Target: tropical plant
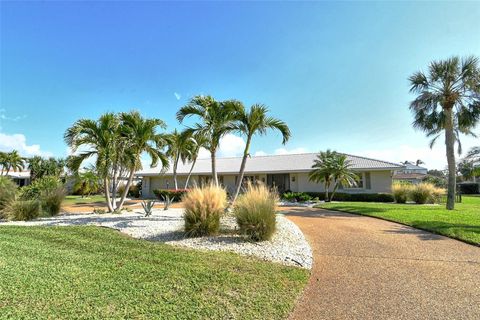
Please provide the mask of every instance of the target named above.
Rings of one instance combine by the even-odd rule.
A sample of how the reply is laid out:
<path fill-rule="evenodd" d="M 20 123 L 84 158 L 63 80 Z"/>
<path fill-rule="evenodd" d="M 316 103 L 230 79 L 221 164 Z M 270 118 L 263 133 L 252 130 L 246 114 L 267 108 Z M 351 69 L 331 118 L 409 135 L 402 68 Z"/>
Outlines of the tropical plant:
<path fill-rule="evenodd" d="M 244 150 L 235 192 L 233 198 L 233 203 L 237 198 L 242 186 L 245 168 L 247 159 L 250 155 L 250 147 L 252 139 L 255 135 L 265 135 L 269 129 L 278 130 L 282 136 L 282 144 L 285 144 L 289 139 L 291 135 L 290 131 L 286 123 L 278 119 L 268 116 L 268 109 L 265 105 L 257 104 L 251 106 L 250 110 L 246 110 L 243 105 L 239 104 L 239 109 L 236 116 L 236 129 L 238 132 L 246 137 L 246 142 Z"/>
<path fill-rule="evenodd" d="M 171 205 L 174 201 L 175 198 L 173 197 L 168 196 L 170 195 L 165 195 L 164 197 L 163 195 L 164 211 L 165 211 L 169 209 Z"/>
<path fill-rule="evenodd" d="M 396 203 L 406 203 L 409 197 L 412 188 L 412 184 L 407 182 L 399 181 L 401 182 L 394 182 L 392 185 L 392 194 Z"/>
<path fill-rule="evenodd" d="M 428 73 L 416 72 L 409 79 L 411 86 L 410 91 L 418 96 L 411 102 L 410 107 L 414 115 L 413 127 L 425 131 L 428 137 L 434 137 L 430 145 L 431 147 L 444 131 L 448 169 L 448 191 L 446 207 L 449 211 L 454 209 L 455 201 L 456 178 L 455 157 L 455 143 L 457 143 L 458 151 L 461 153 L 460 134 L 472 134 L 472 130 L 480 118 L 480 71 L 478 65 L 478 58 L 472 56 L 462 59 L 454 57 L 441 61 L 435 61 L 430 64 Z"/>
<path fill-rule="evenodd" d="M 53 176 L 60 177 L 64 173 L 67 162 L 65 159 L 61 159 L 49 158 L 47 159 L 40 156 L 34 156 L 27 159 L 28 166 L 30 171 L 30 176 L 32 181 L 47 176 Z"/>
<path fill-rule="evenodd" d="M 4 176 L 0 176 L 0 219 L 4 218 L 3 212 L 4 208 L 11 202 L 15 200 L 15 198 L 17 191 L 17 185 L 9 178 Z"/>
<path fill-rule="evenodd" d="M 206 146 L 208 141 L 208 140 L 205 136 L 198 132 L 194 134 L 188 131 L 184 131 L 184 133 L 183 134 L 187 136 L 191 141 L 191 148 L 187 159 L 191 164 L 191 166 L 188 174 L 186 179 L 184 189 L 188 189 L 190 179 L 195 165 L 199 155 L 200 149 Z"/>
<path fill-rule="evenodd" d="M 409 196 L 411 200 L 418 204 L 433 203 L 437 202 L 442 194 L 444 193 L 442 189 L 436 188 L 433 184 L 425 183 L 422 183 L 415 185 L 410 188 Z"/>
<path fill-rule="evenodd" d="M 186 132 L 191 135 L 196 134 L 208 138 L 207 142 L 205 146 L 209 151 L 211 155 L 212 175 L 214 183 L 218 186 L 218 177 L 216 169 L 216 153 L 219 147 L 220 139 L 226 134 L 235 130 L 235 118 L 242 105 L 237 101 L 233 100 L 221 101 L 216 101 L 212 96 L 194 96 L 189 103 L 181 108 L 177 113 L 177 119 L 181 124 L 186 117 L 196 116 L 200 121 L 196 123 L 191 127 L 187 128 Z"/>
<path fill-rule="evenodd" d="M 6 153 L 2 152 L 0 155 L 0 166 L 2 167 L 1 171 L 1 175 L 8 175 L 9 171 L 11 170 L 16 171 L 20 171 L 24 169 L 25 165 L 25 158 L 21 157 L 17 150 L 13 150 L 13 151 Z"/>
<path fill-rule="evenodd" d="M 141 201 L 143 202 L 141 204 L 143 208 L 145 213 L 145 217 L 149 217 L 152 214 L 154 206 L 156 202 L 155 200 L 149 200 L 145 201 Z"/>
<path fill-rule="evenodd" d="M 62 187 L 60 187 L 55 189 L 48 192 L 43 193 L 40 198 L 40 202 L 42 211 L 45 215 L 51 216 L 55 216 L 60 212 L 62 203 L 65 198 L 65 189 Z"/>
<path fill-rule="evenodd" d="M 330 199 L 331 202 L 339 186 L 346 187 L 352 187 L 356 186 L 359 179 L 358 174 L 354 172 L 351 168 L 351 162 L 348 160 L 346 155 L 342 154 L 336 153 L 330 162 L 331 170 L 334 183 L 334 187 Z"/>
<path fill-rule="evenodd" d="M 73 188 L 76 193 L 82 195 L 82 197 L 86 196 L 88 197 L 92 194 L 94 194 L 98 192 L 100 188 L 101 181 L 95 171 L 90 169 L 83 172 L 79 173 L 75 176 L 75 182 Z"/>
<path fill-rule="evenodd" d="M 25 200 L 36 200 L 40 199 L 43 194 L 46 194 L 63 187 L 63 185 L 59 178 L 52 176 L 45 176 L 34 181 L 29 185 L 25 186 L 20 189 L 20 199 Z"/>
<path fill-rule="evenodd" d="M 270 240 L 276 229 L 276 204 L 278 200 L 278 197 L 276 193 L 269 190 L 265 185 L 248 183 L 246 192 L 242 194 L 234 204 L 233 210 L 239 229 L 240 234 L 245 235 L 249 240 L 256 241 L 261 241 Z"/>
<path fill-rule="evenodd" d="M 40 214 L 41 208 L 39 200 L 16 200 L 11 202 L 7 205 L 3 211 L 8 220 L 21 221 L 26 221 L 31 220 L 37 218 Z"/>
<path fill-rule="evenodd" d="M 183 161 L 181 162 L 184 163 L 191 158 L 191 153 L 195 147 L 193 143 L 192 139 L 190 139 L 191 134 L 187 131 L 180 133 L 176 129 L 171 133 L 166 135 L 167 149 L 166 154 L 172 161 L 172 165 L 174 185 L 175 190 L 178 190 L 177 171 L 179 161 Z"/>
<path fill-rule="evenodd" d="M 323 182 L 325 191 L 325 201 L 329 201 L 329 189 L 334 181 L 333 172 L 333 163 L 338 153 L 329 149 L 326 151 L 322 151 L 317 155 L 313 165 L 312 164 L 312 169 L 309 173 L 309 180 L 313 182 L 318 183 Z"/>
<path fill-rule="evenodd" d="M 213 184 L 201 187 L 195 187 L 183 196 L 182 200 L 185 208 L 184 217 L 185 229 L 186 235 L 191 237 L 212 235 L 218 233 L 220 225 L 220 217 L 224 214 L 227 203 L 227 196 L 226 191 L 222 188 Z"/>

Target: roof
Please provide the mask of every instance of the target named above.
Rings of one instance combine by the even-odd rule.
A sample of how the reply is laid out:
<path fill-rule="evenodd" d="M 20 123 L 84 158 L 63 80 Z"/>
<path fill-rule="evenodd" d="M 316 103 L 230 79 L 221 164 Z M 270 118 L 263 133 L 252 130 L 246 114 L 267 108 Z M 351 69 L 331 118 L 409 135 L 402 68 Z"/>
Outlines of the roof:
<path fill-rule="evenodd" d="M 9 177 L 17 179 L 25 179 L 30 178 L 30 171 L 10 171 L 8 174 Z"/>
<path fill-rule="evenodd" d="M 427 170 L 427 168 L 415 165 L 415 164 L 408 162 L 404 164 L 405 169 L 408 170 Z"/>
<path fill-rule="evenodd" d="M 412 179 L 421 180 L 427 176 L 427 174 L 415 173 L 396 173 L 398 174 L 394 174 L 392 178 L 398 180 L 408 179 Z"/>
<path fill-rule="evenodd" d="M 303 153 L 301 154 L 273 155 L 265 156 L 254 156 L 248 159 L 246 166 L 245 173 L 269 173 L 306 172 L 310 171 L 318 153 Z M 353 170 L 396 170 L 404 168 L 402 165 L 394 163 L 363 157 L 345 154 L 350 162 Z M 217 158 L 216 165 L 218 174 L 237 174 L 239 170 L 242 158 L 240 157 L 233 157 L 229 158 Z M 208 157 L 207 159 L 198 159 L 192 174 L 200 174 L 211 175 L 211 161 Z M 160 168 L 146 168 L 136 173 L 137 176 L 151 176 L 160 174 Z M 182 175 L 187 175 L 191 167 L 190 163 L 183 164 L 180 160 L 177 170 L 177 174 Z M 163 174 L 173 174 L 172 166 Z"/>

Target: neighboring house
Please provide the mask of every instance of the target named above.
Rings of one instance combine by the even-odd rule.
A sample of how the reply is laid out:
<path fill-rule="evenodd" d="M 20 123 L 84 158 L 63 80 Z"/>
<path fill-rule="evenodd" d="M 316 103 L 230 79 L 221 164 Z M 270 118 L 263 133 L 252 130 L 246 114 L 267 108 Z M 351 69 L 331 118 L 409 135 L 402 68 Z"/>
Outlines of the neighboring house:
<path fill-rule="evenodd" d="M 323 183 L 316 183 L 309 181 L 308 174 L 317 155 L 316 153 L 263 156 L 255 156 L 248 159 L 245 172 L 244 180 L 256 180 L 264 182 L 270 187 L 276 187 L 280 193 L 289 190 L 296 192 L 324 192 Z M 359 193 L 387 193 L 391 192 L 392 176 L 394 171 L 402 169 L 403 165 L 357 156 L 347 155 L 354 170 L 358 172 L 359 182 L 355 188 L 342 189 L 338 192 Z M 160 173 L 158 168 L 150 168 L 137 172 L 135 176 L 143 178 L 142 187 L 142 193 L 144 197 L 154 197 L 154 189 L 174 189 L 174 184 L 171 166 L 167 172 Z M 241 161 L 240 157 L 235 158 L 218 158 L 216 164 L 220 182 L 230 193 L 234 192 Z M 189 186 L 206 184 L 211 180 L 211 159 L 198 159 L 193 171 Z M 178 187 L 183 189 L 191 164 L 179 162 L 177 173 Z"/>
<path fill-rule="evenodd" d="M 30 183 L 30 171 L 21 171 L 17 172 L 11 171 L 6 175 L 9 177 L 20 187 L 31 184 Z"/>
<path fill-rule="evenodd" d="M 428 169 L 424 167 L 418 166 L 412 163 L 408 162 L 407 162 L 403 164 L 404 168 L 395 171 L 393 176 L 393 180 L 396 181 L 405 181 L 410 182 L 414 184 L 417 184 L 423 181 L 423 180 L 427 175 Z"/>

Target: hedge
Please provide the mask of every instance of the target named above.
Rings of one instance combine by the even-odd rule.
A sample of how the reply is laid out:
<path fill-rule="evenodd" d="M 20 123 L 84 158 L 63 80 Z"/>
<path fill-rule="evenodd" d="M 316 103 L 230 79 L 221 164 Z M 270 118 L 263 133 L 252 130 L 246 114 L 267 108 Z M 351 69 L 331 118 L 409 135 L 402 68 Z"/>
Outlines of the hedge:
<path fill-rule="evenodd" d="M 341 201 L 362 202 L 394 202 L 393 195 L 384 193 L 335 193 L 333 201 Z M 318 197 L 319 200 L 325 200 L 325 192 L 305 192 L 313 198 Z"/>
<path fill-rule="evenodd" d="M 166 196 L 170 197 L 171 200 L 175 202 L 181 201 L 182 196 L 189 190 L 185 189 L 176 189 L 178 190 L 172 189 L 157 189 L 153 190 L 153 192 L 159 199 L 163 201 Z"/>
<path fill-rule="evenodd" d="M 458 184 L 458 191 L 462 194 L 479 194 L 480 192 L 480 184 L 478 183 L 462 183 Z"/>

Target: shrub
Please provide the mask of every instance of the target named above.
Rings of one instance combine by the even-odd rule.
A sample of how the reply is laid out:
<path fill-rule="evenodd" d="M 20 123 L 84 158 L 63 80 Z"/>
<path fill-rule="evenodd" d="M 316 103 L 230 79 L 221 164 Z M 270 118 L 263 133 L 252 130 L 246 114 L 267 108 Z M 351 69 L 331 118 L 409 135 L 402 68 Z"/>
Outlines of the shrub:
<path fill-rule="evenodd" d="M 25 221 L 37 218 L 40 213 L 40 205 L 39 201 L 35 200 L 15 200 L 5 207 L 4 212 L 6 216 L 9 220 L 21 221 L 21 220 Z"/>
<path fill-rule="evenodd" d="M 234 212 L 239 228 L 240 234 L 246 235 L 251 241 L 260 241 L 269 240 L 275 231 L 276 225 L 276 203 L 278 199 L 277 195 L 269 190 L 265 185 L 261 184 L 256 185 L 248 184 L 247 191 L 238 198 L 234 206 Z"/>
<path fill-rule="evenodd" d="M 409 197 L 412 187 L 412 185 L 408 183 L 402 182 L 396 182 L 392 184 L 392 194 L 396 203 L 406 203 Z"/>
<path fill-rule="evenodd" d="M 410 191 L 410 196 L 411 200 L 418 204 L 433 203 L 437 202 L 444 190 L 437 188 L 432 184 L 426 183 L 420 183 L 420 184 L 413 186 Z"/>
<path fill-rule="evenodd" d="M 176 189 L 178 190 L 172 189 L 156 189 L 152 191 L 159 199 L 163 201 L 167 196 L 174 202 L 176 202 L 181 201 L 182 197 L 190 190 L 186 189 Z"/>
<path fill-rule="evenodd" d="M 0 176 L 0 219 L 4 218 L 2 213 L 5 207 L 11 202 L 15 200 L 15 198 L 17 190 L 17 186 L 12 180 L 7 177 L 3 176 Z"/>
<path fill-rule="evenodd" d="M 20 200 L 35 200 L 40 198 L 42 194 L 44 194 L 52 192 L 63 186 L 62 182 L 56 177 L 52 176 L 47 176 L 34 180 L 30 185 L 22 187 L 20 191 Z"/>
<path fill-rule="evenodd" d="M 49 216 L 53 216 L 57 215 L 60 211 L 62 203 L 65 197 L 65 190 L 61 187 L 60 187 L 52 191 L 46 192 L 41 194 L 40 199 L 42 210 L 45 214 Z"/>
<path fill-rule="evenodd" d="M 282 198 L 288 201 L 293 202 L 303 202 L 310 201 L 313 199 L 312 198 L 309 194 L 302 192 L 287 192 L 282 195 Z"/>
<path fill-rule="evenodd" d="M 220 224 L 220 218 L 223 214 L 225 210 L 227 202 L 227 196 L 226 192 L 223 188 L 212 185 L 200 187 L 196 187 L 183 195 L 182 199 L 185 209 L 184 218 L 186 235 L 191 237 L 210 235 L 218 233 Z"/>
<path fill-rule="evenodd" d="M 458 185 L 458 191 L 462 194 L 479 194 L 480 192 L 480 183 L 461 183 L 459 184 Z"/>

